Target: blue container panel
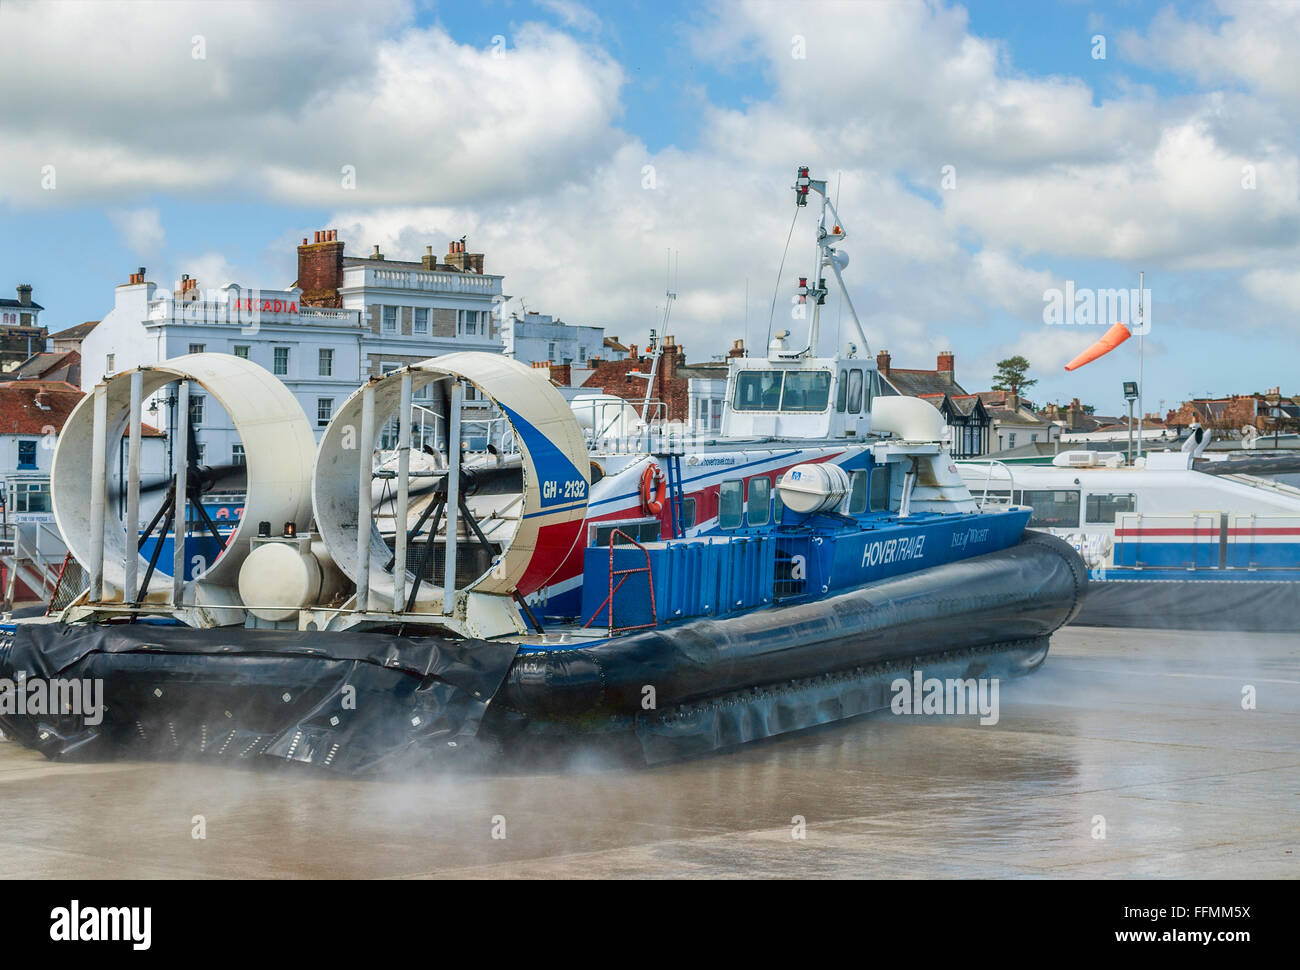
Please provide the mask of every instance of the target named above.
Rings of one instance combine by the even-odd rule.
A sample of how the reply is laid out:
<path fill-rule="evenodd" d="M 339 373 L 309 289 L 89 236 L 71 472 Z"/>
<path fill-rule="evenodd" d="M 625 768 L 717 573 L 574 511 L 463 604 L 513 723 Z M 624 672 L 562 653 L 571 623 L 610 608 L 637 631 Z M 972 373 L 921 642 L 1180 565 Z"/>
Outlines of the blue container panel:
<path fill-rule="evenodd" d="M 645 568 L 648 555 L 653 582 L 655 614 L 650 608 L 651 579 L 643 572 L 615 576 L 614 621 L 619 627 L 680 620 L 696 617 L 720 615 L 754 608 L 771 602 L 775 571 L 775 541 L 769 536 L 743 536 L 710 543 L 690 540 L 657 544 L 644 552 L 632 546 L 615 547 L 613 558 L 614 571 Z M 581 617 L 595 626 L 609 625 L 608 609 L 610 556 L 609 549 L 592 547 L 585 550 Z"/>

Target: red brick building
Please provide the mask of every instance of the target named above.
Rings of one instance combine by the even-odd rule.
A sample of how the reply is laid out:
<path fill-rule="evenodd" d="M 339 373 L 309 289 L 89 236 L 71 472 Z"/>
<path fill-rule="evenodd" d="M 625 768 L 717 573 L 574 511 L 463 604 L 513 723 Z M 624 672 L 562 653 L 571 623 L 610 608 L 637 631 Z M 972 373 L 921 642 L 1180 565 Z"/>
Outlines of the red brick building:
<path fill-rule="evenodd" d="M 591 370 L 580 386 L 586 389 L 597 390 L 630 401 L 639 407 L 646 398 L 648 379 L 633 374 L 649 375 L 654 369 L 655 377 L 649 395 L 651 402 L 659 402 L 658 414 L 652 403 L 652 417 L 674 422 L 684 422 L 692 420 L 690 383 L 693 379 L 714 382 L 727 380 L 728 364 L 724 361 L 687 364 L 685 346 L 677 343 L 674 335 L 664 335 L 661 348 L 662 352 L 656 368 L 652 352 L 645 352 L 635 344 L 628 346 L 626 357 L 618 360 L 590 359 L 585 365 Z M 574 366 L 569 365 L 551 365 L 551 377 L 555 382 L 569 387 Z M 736 340 L 728 354 L 728 358 L 741 356 L 745 353 L 743 341 Z"/>

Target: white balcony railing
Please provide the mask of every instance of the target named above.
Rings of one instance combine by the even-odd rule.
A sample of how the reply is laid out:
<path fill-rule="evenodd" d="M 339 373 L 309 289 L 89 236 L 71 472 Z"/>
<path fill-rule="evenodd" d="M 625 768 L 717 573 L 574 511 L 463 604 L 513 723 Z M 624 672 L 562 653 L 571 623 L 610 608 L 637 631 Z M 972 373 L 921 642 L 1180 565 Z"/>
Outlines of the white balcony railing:
<path fill-rule="evenodd" d="M 355 270 L 345 270 L 345 287 L 365 286 L 379 288 L 409 290 L 479 296 L 492 296 L 501 294 L 501 278 L 496 276 L 454 272 L 362 267 L 360 273 Z"/>

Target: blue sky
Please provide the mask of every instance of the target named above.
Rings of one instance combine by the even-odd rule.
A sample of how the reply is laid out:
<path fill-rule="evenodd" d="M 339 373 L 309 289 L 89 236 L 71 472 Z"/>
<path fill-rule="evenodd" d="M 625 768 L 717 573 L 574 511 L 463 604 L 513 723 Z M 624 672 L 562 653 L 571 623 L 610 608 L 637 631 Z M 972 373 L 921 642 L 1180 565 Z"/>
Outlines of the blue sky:
<path fill-rule="evenodd" d="M 750 333 L 763 331 L 790 209 L 788 183 L 798 163 L 839 182 L 852 259 L 847 275 L 874 349 L 889 348 L 896 366 L 931 367 L 938 350 L 956 351 L 959 380 L 971 390 L 987 388 L 996 359 L 1019 351 L 1031 360 L 1039 400 L 1084 399 L 1106 413 L 1122 409 L 1118 386 L 1136 367 L 1128 349 L 1069 375 L 1060 366 L 1099 332 L 1046 326 L 1041 319 L 1044 291 L 1067 280 L 1096 289 L 1134 286 L 1140 269 L 1156 297 L 1146 359 L 1146 409 L 1194 395 L 1281 387 L 1291 393 L 1300 301 L 1299 6 L 1258 3 L 678 4 L 503 0 L 472 3 L 113 4 L 0 5 L 0 33 L 34 40 L 1 70 L 0 135 L 0 289 L 29 281 L 55 329 L 104 315 L 116 285 L 140 264 L 164 287 L 186 271 L 206 285 L 286 286 L 295 276 L 294 243 L 315 229 L 338 226 L 350 249 L 410 257 L 465 232 L 527 306 L 637 341 L 656 323 L 668 250 L 681 254 L 674 323 L 694 359 L 720 353 L 745 330 L 744 291 L 750 289 Z M 810 272 L 794 258 L 779 289 L 782 314 L 794 276 Z M 356 164 L 358 191 L 339 191 L 339 165 Z M 58 169 L 57 190 L 37 187 L 44 164 Z M 942 166 L 954 166 L 956 189 L 940 184 Z M 805 57 L 791 55 L 794 35 L 806 39 Z M 1105 37 L 1106 59 L 1094 58 L 1096 34 Z"/>

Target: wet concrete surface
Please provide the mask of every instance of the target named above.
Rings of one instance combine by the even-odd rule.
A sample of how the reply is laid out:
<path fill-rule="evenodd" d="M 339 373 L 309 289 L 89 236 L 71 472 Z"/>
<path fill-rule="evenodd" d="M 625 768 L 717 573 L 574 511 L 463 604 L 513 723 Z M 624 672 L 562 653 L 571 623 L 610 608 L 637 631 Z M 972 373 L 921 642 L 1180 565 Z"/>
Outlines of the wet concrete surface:
<path fill-rule="evenodd" d="M 590 762 L 536 773 L 446 773 L 404 781 L 358 781 L 305 773 L 198 765 L 53 763 L 11 742 L 0 743 L 0 877 L 87 878 L 223 877 L 630 877 L 1175 877 L 1296 877 L 1300 870 L 1300 636 L 1276 634 L 1212 634 L 1071 627 L 1057 633 L 1046 665 L 1030 677 L 1001 684 L 999 723 L 980 727 L 976 718 L 907 717 L 887 712 L 701 760 L 654 769 L 611 768 Z M 1255 689 L 1256 710 L 1243 710 L 1243 687 Z M 206 839 L 192 838 L 198 815 L 203 816 Z"/>

